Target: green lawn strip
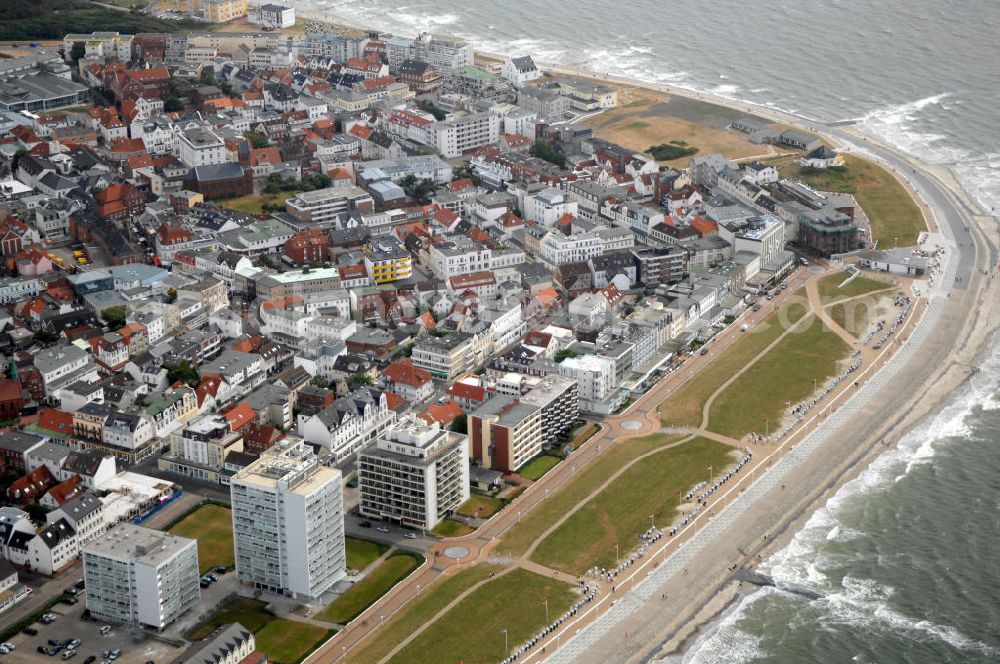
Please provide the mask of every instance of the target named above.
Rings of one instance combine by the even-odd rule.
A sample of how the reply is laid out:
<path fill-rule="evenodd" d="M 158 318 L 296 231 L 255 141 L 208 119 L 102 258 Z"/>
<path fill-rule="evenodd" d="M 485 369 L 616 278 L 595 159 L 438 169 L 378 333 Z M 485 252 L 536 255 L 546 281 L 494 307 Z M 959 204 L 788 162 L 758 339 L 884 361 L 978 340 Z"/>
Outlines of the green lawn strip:
<path fill-rule="evenodd" d="M 787 402 L 796 403 L 813 392 L 814 380 L 821 386 L 829 376 L 836 375 L 839 361 L 845 358 L 850 350 L 848 345 L 812 315 L 803 323 L 726 388 L 714 401 L 710 410 L 709 429 L 737 439 L 750 432 L 765 433 L 763 420 L 767 419 L 771 432 L 778 428 Z"/>
<path fill-rule="evenodd" d="M 538 537 L 562 517 L 565 513 L 587 497 L 626 463 L 645 453 L 680 440 L 681 436 L 661 434 L 653 434 L 648 436 L 627 439 L 619 442 L 586 467 L 577 471 L 574 478 L 552 493 L 540 504 L 535 507 L 516 524 L 503 534 L 497 548 L 498 555 L 521 556 Z M 508 509 L 516 510 L 518 506 L 515 502 Z M 574 460 L 571 454 L 566 462 L 572 464 Z"/>
<path fill-rule="evenodd" d="M 858 338 L 865 335 L 873 321 L 872 313 L 878 312 L 870 307 L 871 303 L 868 297 L 858 300 L 831 305 L 827 311 L 834 322 L 850 334 Z"/>
<path fill-rule="evenodd" d="M 839 287 L 850 275 L 846 272 L 839 271 L 824 277 L 817 282 L 817 291 L 824 305 L 837 300 L 850 298 L 870 293 L 896 288 L 893 284 L 859 276 L 843 287 Z"/>
<path fill-rule="evenodd" d="M 263 205 L 283 205 L 288 198 L 298 194 L 299 192 L 284 191 L 277 194 L 253 194 L 240 197 L 222 200 L 217 202 L 220 206 L 246 213 L 256 215 L 263 214 Z"/>
<path fill-rule="evenodd" d="M 195 627 L 186 635 L 188 639 L 195 641 L 204 639 L 211 635 L 219 626 L 231 623 L 238 622 L 251 632 L 256 632 L 275 617 L 264 610 L 266 602 L 247 598 L 237 597 L 226 602 L 224 606 L 205 622 Z"/>
<path fill-rule="evenodd" d="M 317 615 L 316 618 L 334 623 L 346 624 L 385 594 L 398 582 L 403 579 L 423 562 L 423 557 L 418 554 L 406 552 L 399 552 L 387 558 Z"/>
<path fill-rule="evenodd" d="M 634 464 L 609 486 L 574 513 L 542 542 L 532 555 L 534 562 L 579 575 L 595 565 L 606 567 L 614 567 L 616 556 L 615 543 L 619 545 L 618 555 L 623 556 L 640 544 L 638 536 L 650 527 L 651 519 L 661 527 L 672 522 L 678 503 L 678 493 L 708 478 L 710 465 L 719 472 L 733 461 L 732 447 L 704 438 L 696 438 L 677 446 L 654 454 Z"/>
<path fill-rule="evenodd" d="M 601 430 L 597 424 L 591 423 L 584 428 L 572 432 L 574 436 L 573 440 L 569 443 L 573 448 L 575 450 Z"/>
<path fill-rule="evenodd" d="M 459 514 L 471 517 L 488 518 L 497 512 L 503 504 L 502 500 L 494 497 L 477 494 L 472 494 L 468 500 L 455 511 Z"/>
<path fill-rule="evenodd" d="M 474 529 L 462 522 L 452 519 L 444 519 L 435 526 L 431 532 L 436 535 L 443 538 L 458 537 L 471 533 Z"/>
<path fill-rule="evenodd" d="M 710 396 L 736 372 L 745 366 L 766 347 L 777 339 L 789 326 L 802 318 L 806 312 L 804 303 L 790 305 L 770 315 L 752 327 L 736 342 L 722 352 L 659 405 L 659 412 L 662 423 L 668 426 L 697 426 L 701 424 L 703 406 Z M 678 371 L 685 371 L 683 367 Z"/>
<path fill-rule="evenodd" d="M 547 455 L 541 455 L 531 460 L 518 471 L 518 474 L 528 480 L 535 481 L 539 479 L 546 473 L 558 464 L 562 460 L 558 457 Z"/>
<path fill-rule="evenodd" d="M 175 524 L 169 530 L 170 534 L 196 539 L 201 572 L 205 573 L 218 566 L 233 567 L 235 562 L 231 514 L 230 508 L 214 504 L 204 504 Z"/>
<path fill-rule="evenodd" d="M 387 619 L 384 625 L 371 637 L 362 642 L 360 646 L 351 652 L 347 660 L 352 664 L 378 664 L 393 648 L 426 622 L 468 588 L 485 579 L 492 573 L 498 571 L 497 566 L 478 565 L 441 578 L 422 591 L 417 597 L 408 601 L 403 609 Z M 451 658 L 450 663 L 458 662 L 457 658 Z"/>
<path fill-rule="evenodd" d="M 550 620 L 564 612 L 577 597 L 571 585 L 521 569 L 517 569 L 480 587 L 432 624 L 389 661 L 400 663 L 419 662 L 429 664 L 435 663 L 494 664 L 505 657 L 503 629 L 507 631 L 507 647 L 512 649 L 532 636 L 546 624 L 546 600 Z"/>
<path fill-rule="evenodd" d="M 345 541 L 347 567 L 360 572 L 366 568 L 386 552 L 389 547 L 383 544 L 367 540 L 351 537 L 347 537 Z"/>
<path fill-rule="evenodd" d="M 300 661 L 320 644 L 334 634 L 336 630 L 327 629 L 314 625 L 286 619 L 273 619 L 255 634 L 256 649 L 265 654 L 270 662 L 274 662 L 278 664 L 295 664 Z"/>
<path fill-rule="evenodd" d="M 919 233 L 927 229 L 923 215 L 907 191 L 892 174 L 877 164 L 852 155 L 844 155 L 845 167 L 819 170 L 815 169 L 803 169 L 795 163 L 781 168 L 782 177 L 797 179 L 819 190 L 853 194 L 871 222 L 873 238 L 878 240 L 880 247 L 916 245 Z"/>

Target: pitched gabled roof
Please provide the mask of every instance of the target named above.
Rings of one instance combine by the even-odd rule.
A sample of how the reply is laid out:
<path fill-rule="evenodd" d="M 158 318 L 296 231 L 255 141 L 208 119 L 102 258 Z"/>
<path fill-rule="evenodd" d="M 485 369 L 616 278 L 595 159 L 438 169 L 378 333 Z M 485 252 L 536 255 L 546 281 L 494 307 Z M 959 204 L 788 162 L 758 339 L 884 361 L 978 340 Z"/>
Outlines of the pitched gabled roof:
<path fill-rule="evenodd" d="M 384 374 L 388 382 L 408 385 L 412 387 L 420 387 L 432 381 L 430 373 L 413 365 L 412 361 L 408 357 L 392 363 L 385 370 Z"/>

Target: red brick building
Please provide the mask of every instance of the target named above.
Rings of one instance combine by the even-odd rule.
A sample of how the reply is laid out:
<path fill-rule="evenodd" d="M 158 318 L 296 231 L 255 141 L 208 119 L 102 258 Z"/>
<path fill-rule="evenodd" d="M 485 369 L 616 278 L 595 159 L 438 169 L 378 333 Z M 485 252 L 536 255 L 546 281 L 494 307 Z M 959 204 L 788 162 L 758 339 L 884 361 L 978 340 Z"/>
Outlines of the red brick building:
<path fill-rule="evenodd" d="M 25 405 L 22 393 L 22 388 L 19 380 L 4 379 L 0 381 L 0 419 L 9 419 L 17 417 L 24 408 Z"/>
<path fill-rule="evenodd" d="M 297 233 L 287 240 L 284 247 L 284 255 L 297 265 L 305 265 L 315 261 L 327 261 L 329 254 L 329 241 L 323 230 L 312 228 Z"/>

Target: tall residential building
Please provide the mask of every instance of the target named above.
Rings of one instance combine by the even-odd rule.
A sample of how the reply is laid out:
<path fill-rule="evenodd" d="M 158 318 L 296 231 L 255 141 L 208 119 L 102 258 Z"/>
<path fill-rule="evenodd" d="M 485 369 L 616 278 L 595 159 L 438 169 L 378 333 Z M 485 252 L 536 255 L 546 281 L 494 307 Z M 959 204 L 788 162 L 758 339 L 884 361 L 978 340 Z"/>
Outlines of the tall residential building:
<path fill-rule="evenodd" d="M 375 284 L 382 284 L 410 278 L 412 274 L 412 268 L 411 255 L 397 238 L 392 234 L 372 239 L 364 248 L 364 254 L 365 264 L 369 275 Z"/>
<path fill-rule="evenodd" d="M 208 128 L 197 124 L 192 124 L 177 132 L 178 150 L 178 157 L 186 165 L 192 168 L 199 166 L 218 164 L 223 164 L 227 162 L 227 152 L 223 140 Z"/>
<path fill-rule="evenodd" d="M 549 374 L 544 377 L 541 382 L 521 397 L 522 402 L 539 407 L 541 411 L 543 445 L 552 445 L 563 435 L 569 432 L 579 414 L 578 380 L 556 374 Z"/>
<path fill-rule="evenodd" d="M 470 414 L 468 427 L 470 442 L 470 456 L 485 468 L 509 472 L 515 471 L 541 452 L 543 447 L 542 408 L 508 396 L 494 396 Z"/>
<path fill-rule="evenodd" d="M 495 144 L 499 141 L 501 118 L 488 112 L 465 115 L 451 120 L 436 122 L 428 127 L 429 135 L 431 139 L 431 146 L 437 149 L 447 159 L 458 157 L 465 153 L 482 146 Z"/>
<path fill-rule="evenodd" d="M 331 223 L 342 214 L 351 211 L 374 212 L 374 200 L 365 190 L 353 185 L 345 185 L 300 193 L 286 200 L 286 212 L 300 222 L 316 224 Z"/>
<path fill-rule="evenodd" d="M 393 520 L 406 525 L 430 529 L 468 499 L 470 494 L 469 469 L 466 448 L 466 436 L 442 429 L 435 423 L 430 426 L 412 415 L 398 423 L 377 440 L 375 445 L 362 452 L 358 460 L 358 477 L 361 513 L 368 516 Z"/>
<path fill-rule="evenodd" d="M 260 458 L 236 474 L 230 483 L 237 574 L 240 581 L 263 591 L 280 594 L 302 601 L 315 601 L 345 575 L 346 565 L 342 485 L 340 471 L 323 465 L 323 461 L 301 438 L 282 441 L 262 454 Z"/>
<path fill-rule="evenodd" d="M 189 5 L 191 11 L 196 12 L 201 11 L 205 20 L 212 23 L 219 23 L 231 21 L 246 16 L 248 12 L 247 4 L 247 0 L 190 0 Z"/>
<path fill-rule="evenodd" d="M 161 630 L 197 603 L 200 597 L 198 552 L 195 540 L 172 535 L 124 522 L 99 539 L 89 543 L 82 551 L 87 608 L 91 615 L 98 620 L 129 624 Z"/>

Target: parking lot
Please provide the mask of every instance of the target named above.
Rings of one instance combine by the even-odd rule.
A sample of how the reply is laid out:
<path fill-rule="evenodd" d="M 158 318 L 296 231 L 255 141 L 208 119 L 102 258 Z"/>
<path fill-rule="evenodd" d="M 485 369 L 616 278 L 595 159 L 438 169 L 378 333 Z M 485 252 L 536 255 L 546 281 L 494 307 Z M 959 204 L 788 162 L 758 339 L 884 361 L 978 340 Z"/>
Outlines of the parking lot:
<path fill-rule="evenodd" d="M 115 664 L 143 664 L 150 661 L 160 664 L 171 662 L 181 653 L 182 649 L 156 639 L 142 630 L 112 624 L 110 632 L 103 637 L 100 633 L 100 627 L 105 623 L 85 620 L 82 615 L 86 605 L 81 594 L 79 603 L 73 606 L 58 604 L 50 611 L 57 616 L 55 621 L 47 625 L 36 622 L 30 626 L 39 632 L 34 636 L 20 633 L 10 639 L 17 649 L 7 654 L 0 654 L 0 664 L 30 663 L 34 664 L 64 662 L 62 651 L 53 657 L 37 652 L 38 646 L 49 647 L 49 638 L 61 641 L 80 639 L 76 655 L 67 660 L 73 664 L 82 664 L 90 655 L 95 657 L 93 664 L 99 664 L 106 659 L 101 654 L 105 651 L 121 650 L 121 655 L 115 660 Z"/>

